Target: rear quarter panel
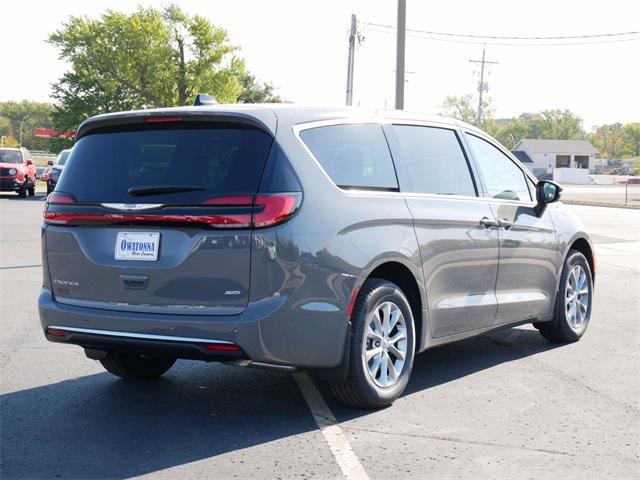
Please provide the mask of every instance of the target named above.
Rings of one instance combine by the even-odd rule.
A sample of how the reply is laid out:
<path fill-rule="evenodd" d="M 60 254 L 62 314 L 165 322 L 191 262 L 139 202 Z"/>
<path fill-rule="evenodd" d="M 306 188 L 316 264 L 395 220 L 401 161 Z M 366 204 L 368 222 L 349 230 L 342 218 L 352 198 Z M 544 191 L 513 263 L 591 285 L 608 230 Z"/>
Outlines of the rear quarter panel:
<path fill-rule="evenodd" d="M 422 287 L 422 280 L 418 249 L 411 216 L 403 198 L 396 195 L 372 193 L 345 193 L 333 185 L 290 129 L 280 131 L 276 139 L 287 155 L 303 187 L 303 200 L 298 214 L 285 225 L 271 229 L 254 231 L 252 242 L 252 274 L 250 304 L 279 302 L 282 306 L 261 321 L 261 339 L 274 355 L 295 363 L 311 366 L 317 365 L 329 367 L 340 364 L 349 323 L 346 312 L 353 291 L 363 283 L 369 273 L 382 263 L 395 260 L 410 269 Z"/>

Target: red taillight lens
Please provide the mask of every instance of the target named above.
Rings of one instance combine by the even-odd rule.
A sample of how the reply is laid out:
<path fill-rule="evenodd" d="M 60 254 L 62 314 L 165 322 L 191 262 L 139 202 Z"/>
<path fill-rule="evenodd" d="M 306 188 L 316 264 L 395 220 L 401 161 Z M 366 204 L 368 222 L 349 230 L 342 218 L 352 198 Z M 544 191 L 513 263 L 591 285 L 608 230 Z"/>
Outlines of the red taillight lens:
<path fill-rule="evenodd" d="M 203 346 L 206 350 L 213 351 L 233 352 L 242 350 L 236 345 L 230 344 L 212 343 L 210 344 L 204 344 Z"/>
<path fill-rule="evenodd" d="M 232 206 L 252 206 L 253 196 L 229 196 L 227 197 L 217 197 L 211 198 L 202 203 L 204 205 Z"/>
<path fill-rule="evenodd" d="M 76 203 L 75 197 L 70 194 L 53 192 L 47 196 L 47 204 L 71 204 Z"/>
<path fill-rule="evenodd" d="M 272 226 L 287 220 L 296 212 L 300 204 L 302 195 L 299 193 L 284 193 L 280 194 L 271 194 L 257 195 L 254 202 L 253 227 L 258 228 Z"/>
<path fill-rule="evenodd" d="M 297 210 L 301 203 L 302 193 L 293 193 L 261 194 L 255 197 L 245 196 L 214 197 L 204 202 L 202 206 L 212 206 L 224 208 L 212 214 L 208 213 L 183 215 L 175 214 L 108 213 L 56 212 L 45 209 L 44 220 L 46 224 L 72 224 L 81 223 L 85 224 L 130 222 L 141 223 L 153 223 L 202 224 L 217 228 L 259 228 L 273 226 L 288 220 Z M 52 192 L 47 199 L 47 205 L 66 205 L 76 203 L 75 197 L 71 194 Z M 247 207 L 243 209 L 237 209 L 233 207 Z"/>

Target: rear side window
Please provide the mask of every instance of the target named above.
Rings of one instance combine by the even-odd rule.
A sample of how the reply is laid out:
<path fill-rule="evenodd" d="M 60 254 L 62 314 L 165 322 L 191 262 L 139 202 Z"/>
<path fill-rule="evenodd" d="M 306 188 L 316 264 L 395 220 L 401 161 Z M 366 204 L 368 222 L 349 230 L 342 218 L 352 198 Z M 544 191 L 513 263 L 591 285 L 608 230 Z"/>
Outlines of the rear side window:
<path fill-rule="evenodd" d="M 185 126 L 165 125 L 155 125 L 151 128 L 89 134 L 77 141 L 56 189 L 73 194 L 79 202 L 199 204 L 212 197 L 233 194 L 255 194 L 273 138 L 262 130 L 230 125 L 190 124 Z M 128 193 L 131 187 L 166 187 L 193 187 L 193 191 L 155 194 L 144 196 L 135 196 Z"/>
<path fill-rule="evenodd" d="M 374 124 L 351 124 L 320 127 L 305 130 L 300 133 L 302 139 L 334 183 L 341 188 L 350 188 L 392 190 L 398 190 L 398 185 L 394 167 L 387 143 L 380 125 Z"/>
<path fill-rule="evenodd" d="M 406 125 L 393 125 L 392 128 L 397 140 L 411 180 L 412 185 L 411 192 L 420 193 L 452 195 L 477 196 L 469 166 L 456 134 L 453 130 L 440 128 Z"/>

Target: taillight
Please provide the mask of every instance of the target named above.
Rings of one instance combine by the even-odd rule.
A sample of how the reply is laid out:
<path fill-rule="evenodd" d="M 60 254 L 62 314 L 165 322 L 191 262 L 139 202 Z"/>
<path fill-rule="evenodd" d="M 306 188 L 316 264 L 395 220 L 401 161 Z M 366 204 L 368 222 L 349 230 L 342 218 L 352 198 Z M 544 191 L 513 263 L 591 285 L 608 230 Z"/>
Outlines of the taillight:
<path fill-rule="evenodd" d="M 253 207 L 252 221 L 250 226 L 254 228 L 262 228 L 276 225 L 285 221 L 295 214 L 301 203 L 302 194 L 298 192 L 286 193 L 260 194 L 254 197 L 244 196 L 214 197 L 204 202 L 205 205 L 228 206 L 242 206 Z"/>
<path fill-rule="evenodd" d="M 229 196 L 227 197 L 217 197 L 211 198 L 202 203 L 204 205 L 232 206 L 252 206 L 253 196 Z"/>
<path fill-rule="evenodd" d="M 66 193 L 53 192 L 47 196 L 47 204 L 71 204 L 76 203 L 76 199 L 73 195 Z"/>
<path fill-rule="evenodd" d="M 46 207 L 44 213 L 44 223 L 49 224 L 67 225 L 81 223 L 87 224 L 106 223 L 153 223 L 201 224 L 217 228 L 262 228 L 277 225 L 289 219 L 295 214 L 301 203 L 302 194 L 298 192 L 290 193 L 260 194 L 254 197 L 250 196 L 239 196 L 215 197 L 203 202 L 202 206 L 221 207 L 213 213 L 194 214 L 193 210 L 188 214 L 164 214 L 131 212 L 113 213 L 101 213 L 52 211 Z M 52 192 L 47 199 L 47 205 L 67 205 L 76 203 L 75 196 L 66 193 Z"/>
<path fill-rule="evenodd" d="M 300 204 L 302 195 L 299 193 L 285 193 L 281 194 L 273 194 L 257 195 L 254 202 L 253 225 L 255 228 L 268 227 L 284 222 L 294 215 Z"/>

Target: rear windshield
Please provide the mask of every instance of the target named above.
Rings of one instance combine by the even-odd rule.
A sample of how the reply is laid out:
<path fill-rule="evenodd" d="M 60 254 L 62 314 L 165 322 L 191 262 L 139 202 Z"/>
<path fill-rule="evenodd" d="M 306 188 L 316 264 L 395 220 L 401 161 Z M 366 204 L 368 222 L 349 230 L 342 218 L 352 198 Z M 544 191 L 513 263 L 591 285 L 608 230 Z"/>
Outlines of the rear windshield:
<path fill-rule="evenodd" d="M 182 126 L 155 125 L 146 129 L 94 133 L 80 139 L 75 146 L 57 188 L 59 191 L 73 194 L 79 202 L 117 203 L 158 203 L 199 204 L 211 197 L 234 194 L 252 194 L 256 192 L 273 137 L 262 130 L 240 126 L 197 125 Z M 131 195 L 129 189 L 147 189 L 147 187 L 187 187 L 192 191 L 174 192 L 162 192 L 146 195 Z"/>

